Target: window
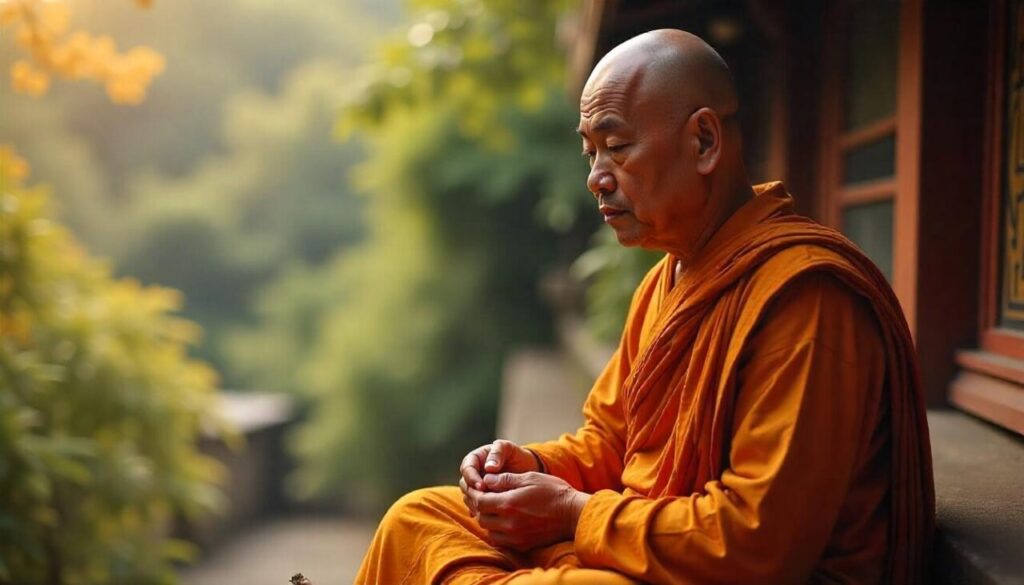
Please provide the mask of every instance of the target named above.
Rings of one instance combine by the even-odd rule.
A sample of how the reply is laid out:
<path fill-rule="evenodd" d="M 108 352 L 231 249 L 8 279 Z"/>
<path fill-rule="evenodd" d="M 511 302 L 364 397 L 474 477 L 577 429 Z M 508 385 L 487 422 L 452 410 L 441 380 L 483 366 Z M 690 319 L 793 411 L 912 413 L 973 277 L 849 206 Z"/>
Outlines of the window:
<path fill-rule="evenodd" d="M 841 230 L 871 258 L 894 286 L 913 329 L 914 268 L 916 249 L 916 165 L 919 109 L 917 84 L 920 66 L 914 59 L 920 3 L 894 0 L 846 0 L 835 3 L 826 15 L 827 29 L 825 44 L 822 111 L 821 202 L 817 213 L 824 222 Z"/>

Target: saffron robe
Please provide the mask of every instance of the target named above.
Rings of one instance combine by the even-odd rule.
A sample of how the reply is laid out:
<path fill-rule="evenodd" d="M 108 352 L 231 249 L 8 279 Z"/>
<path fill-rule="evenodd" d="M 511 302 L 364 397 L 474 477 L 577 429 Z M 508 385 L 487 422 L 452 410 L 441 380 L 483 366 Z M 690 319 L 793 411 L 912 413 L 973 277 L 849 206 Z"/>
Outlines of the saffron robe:
<path fill-rule="evenodd" d="M 549 472 L 590 494 L 572 541 L 520 553 L 494 548 L 465 508 L 457 487 L 415 491 L 397 502 L 382 521 L 356 583 L 725 583 L 924 583 L 934 519 L 934 500 L 926 419 L 910 336 L 896 298 L 878 270 L 842 235 L 791 213 L 792 202 L 780 182 L 756 187 L 757 196 L 732 216 L 688 267 L 679 282 L 674 282 L 674 258 L 668 256 L 650 271 L 635 293 L 620 346 L 595 384 L 584 406 L 585 424 L 575 434 L 530 446 Z"/>

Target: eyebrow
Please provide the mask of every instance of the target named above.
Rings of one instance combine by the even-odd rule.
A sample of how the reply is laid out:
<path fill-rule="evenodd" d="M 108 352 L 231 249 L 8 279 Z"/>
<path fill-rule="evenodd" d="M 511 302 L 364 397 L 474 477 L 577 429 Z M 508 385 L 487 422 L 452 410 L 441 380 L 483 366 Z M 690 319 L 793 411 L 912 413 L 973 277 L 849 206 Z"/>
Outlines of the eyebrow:
<path fill-rule="evenodd" d="M 591 131 L 596 132 L 602 132 L 617 129 L 623 126 L 624 124 L 622 120 L 615 116 L 606 116 L 601 118 L 591 127 Z M 584 136 L 583 128 L 578 126 L 575 130 L 577 134 Z"/>

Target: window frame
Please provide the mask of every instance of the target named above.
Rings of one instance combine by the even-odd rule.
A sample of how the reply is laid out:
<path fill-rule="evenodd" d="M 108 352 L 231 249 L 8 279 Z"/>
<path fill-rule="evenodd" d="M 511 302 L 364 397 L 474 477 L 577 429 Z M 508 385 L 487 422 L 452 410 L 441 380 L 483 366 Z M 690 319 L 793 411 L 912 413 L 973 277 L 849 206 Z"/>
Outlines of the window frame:
<path fill-rule="evenodd" d="M 842 211 L 849 206 L 888 201 L 893 201 L 893 263 L 892 286 L 901 304 L 912 333 L 916 331 L 916 310 L 918 251 L 918 219 L 921 98 L 921 0 L 899 1 L 898 58 L 895 107 L 892 115 L 849 131 L 843 130 L 843 78 L 847 40 L 843 24 L 851 0 L 829 2 L 824 12 L 826 39 L 823 56 L 822 120 L 820 141 L 822 145 L 819 175 L 819 205 L 816 212 L 822 223 L 841 230 Z M 896 141 L 893 177 L 844 186 L 843 181 L 843 157 L 853 149 L 891 135 Z"/>
<path fill-rule="evenodd" d="M 984 166 L 982 177 L 982 215 L 980 261 L 979 349 L 957 351 L 956 360 L 962 371 L 950 386 L 948 398 L 955 406 L 1024 435 L 1024 333 L 999 326 L 1002 265 L 1003 202 L 1005 158 L 1005 139 L 1004 134 L 1006 99 L 1008 32 L 1007 14 L 1010 8 L 1009 0 L 994 0 L 990 17 L 991 40 L 988 49 L 988 77 L 985 113 Z"/>

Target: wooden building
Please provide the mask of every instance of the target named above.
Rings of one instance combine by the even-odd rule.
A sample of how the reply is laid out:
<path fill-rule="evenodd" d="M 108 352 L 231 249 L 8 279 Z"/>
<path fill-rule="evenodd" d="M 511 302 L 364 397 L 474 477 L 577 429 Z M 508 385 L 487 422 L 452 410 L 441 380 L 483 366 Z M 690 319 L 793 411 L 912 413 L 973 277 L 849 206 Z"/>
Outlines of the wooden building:
<path fill-rule="evenodd" d="M 717 48 L 732 68 L 739 87 L 747 163 L 756 180 L 783 179 L 802 212 L 841 230 L 858 243 L 888 276 L 902 304 L 915 339 L 930 404 L 942 540 L 936 553 L 945 582 L 1024 582 L 1019 550 L 1024 550 L 1024 280 L 1024 0 L 588 0 L 580 11 L 570 58 L 572 92 L 577 96 L 592 66 L 609 48 L 645 30 L 676 27 L 696 33 Z M 966 509 L 982 496 L 993 509 L 979 516 Z M 957 490 L 997 483 L 1008 493 Z"/>

